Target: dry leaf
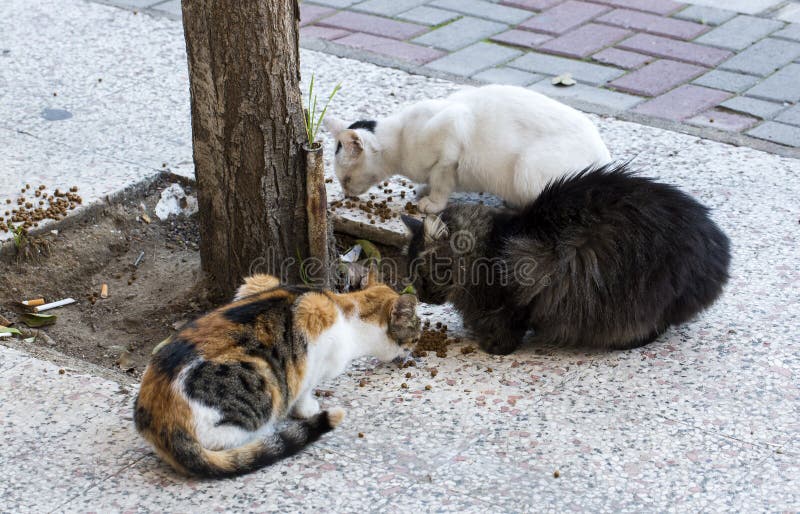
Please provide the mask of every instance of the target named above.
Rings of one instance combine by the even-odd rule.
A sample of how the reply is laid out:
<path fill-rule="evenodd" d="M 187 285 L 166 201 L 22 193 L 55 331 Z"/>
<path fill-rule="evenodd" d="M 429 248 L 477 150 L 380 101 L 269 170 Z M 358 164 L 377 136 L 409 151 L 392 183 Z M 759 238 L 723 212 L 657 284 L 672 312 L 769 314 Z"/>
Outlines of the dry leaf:
<path fill-rule="evenodd" d="M 565 73 L 555 77 L 550 80 L 553 85 L 564 87 L 572 86 L 576 84 L 576 82 L 572 77 L 571 73 Z"/>

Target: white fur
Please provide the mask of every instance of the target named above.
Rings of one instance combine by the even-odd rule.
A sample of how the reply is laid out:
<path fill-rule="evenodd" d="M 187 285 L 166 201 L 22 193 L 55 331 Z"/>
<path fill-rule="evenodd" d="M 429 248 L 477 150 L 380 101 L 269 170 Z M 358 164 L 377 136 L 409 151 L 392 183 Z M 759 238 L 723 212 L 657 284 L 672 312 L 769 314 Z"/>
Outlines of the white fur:
<path fill-rule="evenodd" d="M 367 355 L 371 355 L 385 361 L 390 361 L 406 352 L 388 336 L 386 329 L 362 321 L 355 312 L 349 319 L 338 309 L 337 320 L 314 341 L 309 343 L 307 351 L 306 370 L 301 392 L 290 407 L 294 415 L 302 417 L 309 417 L 319 412 L 319 404 L 313 397 L 313 391 L 323 381 L 336 377 L 344 371 L 352 360 Z M 183 369 L 175 382 L 176 391 L 186 399 L 191 409 L 198 440 L 204 448 L 216 450 L 239 447 L 257 439 L 263 439 L 274 431 L 274 424 L 279 420 L 273 418 L 253 432 L 231 425 L 216 425 L 223 416 L 218 410 L 188 397 L 185 392 L 184 382 L 187 375 L 201 361 L 197 360 Z"/>
<path fill-rule="evenodd" d="M 396 174 L 430 185 L 430 194 L 419 202 L 420 209 L 429 213 L 440 212 L 445 206 L 452 191 L 485 191 L 498 195 L 511 204 L 520 206 L 536 198 L 549 180 L 581 170 L 593 164 L 601 165 L 610 161 L 611 157 L 596 128 L 584 114 L 543 95 L 520 87 L 492 85 L 462 90 L 443 100 L 427 100 L 414 104 L 391 116 L 378 120 L 374 134 L 365 129 L 348 130 L 345 123 L 330 116 L 326 118 L 325 126 L 343 146 L 335 158 L 336 173 L 346 192 L 351 195 L 361 194 L 374 184 Z"/>

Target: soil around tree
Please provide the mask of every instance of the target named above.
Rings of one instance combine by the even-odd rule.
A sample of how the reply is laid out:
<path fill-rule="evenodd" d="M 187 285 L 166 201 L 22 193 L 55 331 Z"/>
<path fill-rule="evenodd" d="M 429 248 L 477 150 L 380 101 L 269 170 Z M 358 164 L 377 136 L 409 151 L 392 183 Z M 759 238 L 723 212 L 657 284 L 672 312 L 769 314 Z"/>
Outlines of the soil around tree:
<path fill-rule="evenodd" d="M 209 290 L 200 265 L 197 217 L 173 216 L 162 222 L 152 213 L 161 192 L 170 183 L 162 179 L 150 186 L 138 196 L 103 207 L 55 234 L 45 231 L 41 238 L 47 242 L 49 256 L 17 262 L 13 247 L 6 246 L 0 259 L 0 313 L 10 321 L 20 320 L 13 302 L 42 297 L 48 302 L 73 297 L 77 303 L 46 312 L 58 315 L 55 324 L 39 329 L 29 329 L 28 337 L 39 336 L 33 343 L 96 364 L 140 376 L 149 360 L 153 348 L 185 323 L 221 302 Z M 108 298 L 99 298 L 103 283 L 108 284 Z M 14 340 L 5 339 L 2 343 L 13 347 Z M 137 267 L 134 263 L 143 251 L 144 255 Z M 24 324 L 18 323 L 14 327 L 25 329 Z M 189 194 L 192 188 L 184 186 Z"/>

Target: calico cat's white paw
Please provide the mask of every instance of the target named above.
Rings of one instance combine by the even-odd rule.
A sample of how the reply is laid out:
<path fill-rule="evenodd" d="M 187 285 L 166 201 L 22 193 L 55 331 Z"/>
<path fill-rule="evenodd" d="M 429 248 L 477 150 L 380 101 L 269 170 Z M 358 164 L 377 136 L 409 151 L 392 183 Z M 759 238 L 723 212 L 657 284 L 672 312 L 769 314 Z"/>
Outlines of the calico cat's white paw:
<path fill-rule="evenodd" d="M 424 198 L 419 201 L 418 206 L 419 210 L 424 213 L 429 214 L 436 214 L 440 212 L 445 208 L 447 203 L 446 200 L 442 202 L 437 202 L 433 200 L 429 196 Z"/>
<path fill-rule="evenodd" d="M 292 413 L 294 417 L 306 419 L 311 417 L 321 411 L 319 403 L 316 399 L 309 397 L 305 397 L 297 401 L 292 410 Z"/>

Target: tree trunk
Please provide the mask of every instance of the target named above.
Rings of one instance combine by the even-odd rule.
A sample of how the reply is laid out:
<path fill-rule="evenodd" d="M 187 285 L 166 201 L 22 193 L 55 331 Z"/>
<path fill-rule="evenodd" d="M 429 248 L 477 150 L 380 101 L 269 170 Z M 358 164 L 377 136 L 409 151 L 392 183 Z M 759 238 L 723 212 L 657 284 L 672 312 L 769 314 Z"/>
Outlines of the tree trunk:
<path fill-rule="evenodd" d="M 255 272 L 271 273 L 288 282 L 297 283 L 301 275 L 297 256 L 306 257 L 308 242 L 306 207 L 305 155 L 302 150 L 305 137 L 300 79 L 298 36 L 299 8 L 297 0 L 182 0 L 183 18 L 189 66 L 194 160 L 198 189 L 201 265 L 222 293 L 229 296 L 241 282 L 242 277 Z"/>

